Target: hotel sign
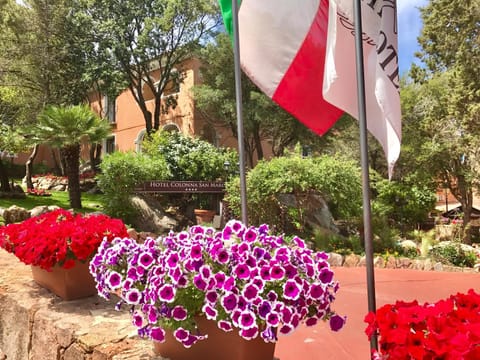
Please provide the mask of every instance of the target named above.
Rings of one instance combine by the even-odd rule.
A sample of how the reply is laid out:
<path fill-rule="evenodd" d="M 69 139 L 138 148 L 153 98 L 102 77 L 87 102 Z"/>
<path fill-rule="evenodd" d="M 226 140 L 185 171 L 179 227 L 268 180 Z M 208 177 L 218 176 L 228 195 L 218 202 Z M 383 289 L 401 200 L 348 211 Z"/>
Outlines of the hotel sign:
<path fill-rule="evenodd" d="M 223 181 L 157 181 L 153 180 L 151 181 L 147 181 L 142 184 L 138 185 L 133 189 L 135 193 L 225 193 L 225 185 Z"/>

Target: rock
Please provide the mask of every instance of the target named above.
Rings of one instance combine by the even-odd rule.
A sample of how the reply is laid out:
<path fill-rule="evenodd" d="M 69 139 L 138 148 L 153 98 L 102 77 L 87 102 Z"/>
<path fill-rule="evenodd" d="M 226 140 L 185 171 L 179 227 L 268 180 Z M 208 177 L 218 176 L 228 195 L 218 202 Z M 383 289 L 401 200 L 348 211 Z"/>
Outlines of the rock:
<path fill-rule="evenodd" d="M 356 267 L 358 264 L 360 260 L 360 258 L 358 255 L 352 254 L 348 254 L 350 255 L 346 255 L 343 266 L 348 267 Z"/>
<path fill-rule="evenodd" d="M 433 267 L 433 270 L 436 271 L 443 271 L 443 264 L 439 262 L 436 262 Z"/>
<path fill-rule="evenodd" d="M 53 206 L 49 206 L 45 205 L 43 206 L 39 206 L 35 207 L 30 210 L 30 215 L 31 217 L 35 217 L 45 213 L 59 209 L 60 207 L 52 205 Z"/>
<path fill-rule="evenodd" d="M 333 267 L 339 267 L 343 265 L 343 260 L 344 260 L 342 255 L 335 253 L 331 253 L 329 254 L 328 263 Z"/>
<path fill-rule="evenodd" d="M 168 233 L 171 229 L 176 230 L 179 224 L 177 220 L 170 216 L 169 216 L 163 211 L 162 206 L 158 201 L 152 198 L 139 196 L 134 196 L 131 201 L 133 206 L 136 210 L 136 217 L 132 223 L 133 227 L 141 231 L 151 232 L 158 234 Z"/>
<path fill-rule="evenodd" d="M 132 228 L 128 228 L 130 229 L 127 229 L 127 233 L 131 239 L 138 240 L 138 234 L 136 230 Z"/>
<path fill-rule="evenodd" d="M 396 269 L 397 267 L 397 263 L 396 259 L 393 255 L 389 255 L 391 256 L 388 256 L 385 267 L 389 269 Z"/>
<path fill-rule="evenodd" d="M 313 229 L 318 228 L 328 229 L 338 234 L 338 228 L 335 226 L 333 218 L 325 200 L 321 195 L 313 193 L 308 193 L 306 194 L 301 194 L 297 195 L 293 194 L 281 194 L 277 195 L 278 201 L 284 206 L 292 208 L 302 208 L 305 221 L 305 224 Z"/>
<path fill-rule="evenodd" d="M 31 217 L 29 211 L 21 207 L 15 206 L 17 205 L 13 205 L 8 208 L 4 210 L 3 215 L 4 221 L 5 219 L 5 224 L 8 224 L 21 222 Z"/>
<path fill-rule="evenodd" d="M 362 266 L 362 267 L 366 266 L 366 256 L 361 256 L 359 261 L 358 266 Z"/>
<path fill-rule="evenodd" d="M 414 259 L 412 265 L 412 269 L 417 270 L 423 270 L 425 265 L 424 262 L 425 264 L 424 260 L 420 259 Z"/>
<path fill-rule="evenodd" d="M 63 356 L 63 360 L 85 360 L 85 350 L 78 344 L 74 343 L 66 349 Z"/>
<path fill-rule="evenodd" d="M 424 266 L 423 270 L 427 271 L 431 271 L 433 268 L 432 260 L 430 258 L 426 258 L 424 262 Z"/>
<path fill-rule="evenodd" d="M 406 257 L 402 257 L 398 259 L 397 264 L 398 262 L 398 267 L 401 268 L 406 269 L 411 268 L 412 264 L 412 259 Z"/>
<path fill-rule="evenodd" d="M 399 243 L 402 248 L 416 248 L 418 247 L 416 243 L 414 241 L 410 240 L 405 240 Z"/>
<path fill-rule="evenodd" d="M 385 261 L 383 257 L 382 256 L 378 256 L 374 258 L 374 267 L 380 268 L 384 268 L 385 266 Z"/>

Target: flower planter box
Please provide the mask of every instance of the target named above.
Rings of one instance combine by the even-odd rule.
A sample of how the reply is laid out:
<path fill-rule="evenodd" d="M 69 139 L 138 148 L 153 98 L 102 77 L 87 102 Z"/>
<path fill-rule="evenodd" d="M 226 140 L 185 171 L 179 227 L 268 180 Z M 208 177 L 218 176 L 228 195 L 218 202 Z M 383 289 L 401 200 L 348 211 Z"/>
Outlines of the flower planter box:
<path fill-rule="evenodd" d="M 176 340 L 171 332 L 166 331 L 166 339 L 164 343 L 154 342 L 154 352 L 163 357 L 172 360 L 186 360 L 197 359 L 220 360 L 273 360 L 275 348 L 275 343 L 267 343 L 259 337 L 252 340 L 246 340 L 239 336 L 236 330 L 228 332 L 219 329 L 215 321 L 210 321 L 203 317 L 198 317 L 196 321 L 199 329 L 202 334 L 208 334 L 208 338 L 198 342 L 189 348 L 185 348 L 181 343 Z"/>
<path fill-rule="evenodd" d="M 53 267 L 51 272 L 45 270 L 37 266 L 31 266 L 33 279 L 37 284 L 47 289 L 64 300 L 73 300 L 88 297 L 96 294 L 97 292 L 95 285 L 95 281 L 88 269 L 89 263 L 87 262 L 83 263 L 76 260 L 74 268 L 65 269 L 57 265 Z"/>

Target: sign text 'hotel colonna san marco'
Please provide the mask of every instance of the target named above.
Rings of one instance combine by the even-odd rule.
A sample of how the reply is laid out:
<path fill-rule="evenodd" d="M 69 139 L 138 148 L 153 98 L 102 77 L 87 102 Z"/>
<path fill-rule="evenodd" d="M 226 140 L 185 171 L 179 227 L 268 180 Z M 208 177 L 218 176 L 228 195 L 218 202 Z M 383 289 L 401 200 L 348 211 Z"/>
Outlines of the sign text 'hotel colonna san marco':
<path fill-rule="evenodd" d="M 150 181 L 146 181 L 142 184 L 137 185 L 134 189 L 135 193 L 225 193 L 225 185 L 223 181 L 162 181 L 152 180 Z"/>

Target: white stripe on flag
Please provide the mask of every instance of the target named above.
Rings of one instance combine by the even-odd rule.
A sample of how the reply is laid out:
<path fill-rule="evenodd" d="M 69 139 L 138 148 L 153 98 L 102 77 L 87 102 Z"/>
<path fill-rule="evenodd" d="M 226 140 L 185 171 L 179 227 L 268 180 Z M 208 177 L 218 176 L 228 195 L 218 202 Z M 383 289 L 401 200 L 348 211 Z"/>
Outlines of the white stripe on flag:
<path fill-rule="evenodd" d="M 396 15 L 394 0 L 388 0 L 377 3 L 362 1 L 362 15 L 364 55 L 364 62 L 367 123 L 368 130 L 373 134 L 383 147 L 388 163 L 390 176 L 393 170 L 393 166 L 400 154 L 401 128 L 401 121 L 400 100 L 399 96 Z M 355 48 L 352 16 L 353 12 L 353 0 L 330 0 L 329 15 L 329 24 L 323 88 L 323 95 L 325 100 L 350 114 L 358 119 L 358 111 L 356 83 Z"/>

